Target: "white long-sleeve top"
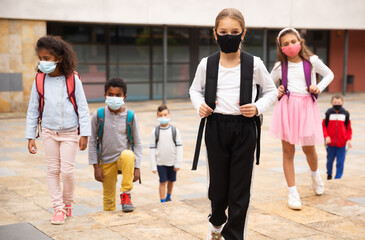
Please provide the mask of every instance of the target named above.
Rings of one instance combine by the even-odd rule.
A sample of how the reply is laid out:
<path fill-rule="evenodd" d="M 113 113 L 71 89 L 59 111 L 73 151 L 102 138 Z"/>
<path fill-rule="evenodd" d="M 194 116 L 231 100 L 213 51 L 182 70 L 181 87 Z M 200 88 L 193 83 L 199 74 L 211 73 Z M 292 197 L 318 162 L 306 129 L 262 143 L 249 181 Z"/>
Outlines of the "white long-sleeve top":
<path fill-rule="evenodd" d="M 225 68 L 219 63 L 218 79 L 217 88 L 216 101 L 218 102 L 213 112 L 230 115 L 242 115 L 239 108 L 240 86 L 240 79 L 241 75 L 240 70 L 241 66 L 239 65 L 232 68 Z M 252 88 L 252 102 L 256 107 L 258 111 L 258 115 L 265 111 L 273 104 L 277 97 L 278 92 L 265 66 L 259 57 L 254 57 L 253 83 Z M 207 57 L 202 59 L 198 66 L 194 79 L 189 91 L 191 100 L 198 112 L 201 104 L 205 102 L 204 97 L 204 92 L 206 80 Z M 263 96 L 256 103 L 255 100 L 257 93 L 257 84 L 261 85 Z"/>
<path fill-rule="evenodd" d="M 80 136 L 90 136 L 91 134 L 90 115 L 88 106 L 81 81 L 77 75 L 75 75 L 75 97 L 79 116 L 76 114 L 73 106 L 69 99 L 67 91 L 66 80 L 65 75 L 53 77 L 46 75 L 44 85 L 44 108 L 42 118 L 42 127 L 61 132 L 65 132 L 74 130 L 80 127 Z M 26 120 L 26 130 L 25 139 L 35 139 L 39 115 L 39 97 L 35 81 L 34 81 L 29 102 Z"/>
<path fill-rule="evenodd" d="M 321 92 L 330 84 L 334 77 L 333 73 L 316 55 L 310 56 L 310 61 L 312 65 L 311 82 L 312 85 L 316 85 L 320 90 Z M 291 93 L 308 94 L 304 72 L 303 62 L 295 63 L 288 61 L 288 81 L 287 85 L 288 89 Z M 277 62 L 274 66 L 271 72 L 271 76 L 275 83 L 276 83 L 282 78 L 281 63 Z M 317 84 L 316 82 L 316 73 L 320 74 L 324 78 Z"/>
<path fill-rule="evenodd" d="M 159 140 L 156 147 L 155 140 L 155 128 L 152 130 L 150 140 L 150 155 L 151 171 L 157 171 L 157 165 L 168 166 L 173 166 L 176 168 L 181 168 L 181 165 L 183 157 L 183 148 L 180 134 L 178 129 L 176 127 L 176 146 L 173 140 L 171 127 L 170 126 L 164 127 L 160 127 Z"/>

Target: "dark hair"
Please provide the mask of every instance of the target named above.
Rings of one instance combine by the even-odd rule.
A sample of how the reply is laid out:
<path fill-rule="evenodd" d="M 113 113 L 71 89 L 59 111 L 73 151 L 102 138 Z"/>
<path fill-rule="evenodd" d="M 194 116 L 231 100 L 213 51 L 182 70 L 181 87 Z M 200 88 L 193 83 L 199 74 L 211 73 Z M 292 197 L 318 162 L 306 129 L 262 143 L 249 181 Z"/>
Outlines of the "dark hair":
<path fill-rule="evenodd" d="M 336 94 L 337 95 L 333 95 L 331 99 L 331 104 L 333 100 L 336 99 L 341 99 L 343 102 L 344 100 L 342 96 L 343 95 Z"/>
<path fill-rule="evenodd" d="M 127 85 L 125 81 L 121 78 L 111 78 L 110 80 L 106 82 L 104 87 L 105 89 L 105 94 L 109 88 L 112 87 L 117 87 L 121 88 L 124 94 L 125 97 L 127 93 Z"/>
<path fill-rule="evenodd" d="M 59 64 L 59 71 L 64 75 L 67 77 L 75 71 L 77 66 L 77 61 L 76 54 L 72 48 L 70 43 L 64 41 L 61 37 L 57 36 L 44 36 L 46 37 L 42 37 L 37 41 L 36 48 L 35 48 L 37 55 L 39 50 L 44 49 L 45 49 L 49 50 L 52 55 L 56 57 L 56 61 L 61 55 L 63 59 Z"/>
<path fill-rule="evenodd" d="M 157 110 L 157 112 L 161 112 L 165 110 L 167 110 L 169 113 L 169 110 L 165 104 L 163 104 L 159 106 Z"/>

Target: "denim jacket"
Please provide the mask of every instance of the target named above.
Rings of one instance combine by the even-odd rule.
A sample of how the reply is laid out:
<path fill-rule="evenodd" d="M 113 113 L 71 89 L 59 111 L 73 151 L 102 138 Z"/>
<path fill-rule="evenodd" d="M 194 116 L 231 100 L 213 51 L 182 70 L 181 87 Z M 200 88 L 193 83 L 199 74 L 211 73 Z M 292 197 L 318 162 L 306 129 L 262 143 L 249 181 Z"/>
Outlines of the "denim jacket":
<path fill-rule="evenodd" d="M 44 108 L 42 118 L 42 127 L 59 132 L 65 132 L 77 129 L 80 125 L 80 136 L 90 136 L 91 132 L 90 115 L 82 84 L 79 78 L 75 74 L 75 95 L 79 116 L 78 118 L 73 106 L 68 97 L 65 75 L 53 77 L 46 75 L 44 85 Z M 26 120 L 26 139 L 35 139 L 36 137 L 37 126 L 39 115 L 39 97 L 35 81 L 34 81 L 29 102 Z"/>

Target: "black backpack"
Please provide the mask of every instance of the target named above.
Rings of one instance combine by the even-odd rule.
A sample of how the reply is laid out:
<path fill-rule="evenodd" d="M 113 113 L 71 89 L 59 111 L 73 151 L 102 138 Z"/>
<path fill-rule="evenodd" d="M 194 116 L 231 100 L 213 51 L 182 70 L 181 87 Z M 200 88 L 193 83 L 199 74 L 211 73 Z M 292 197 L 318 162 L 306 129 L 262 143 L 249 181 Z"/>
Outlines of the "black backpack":
<path fill-rule="evenodd" d="M 240 58 L 241 56 L 241 68 L 240 91 L 240 105 L 252 103 L 252 92 L 253 76 L 254 58 L 251 54 L 241 51 Z M 205 95 L 205 102 L 210 108 L 215 109 L 216 105 L 215 106 L 217 88 L 219 65 L 220 56 L 220 52 L 216 52 L 208 57 L 207 62 L 206 76 Z M 192 169 L 196 171 L 200 152 L 202 137 L 203 132 L 206 120 L 206 118 L 202 118 L 199 127 Z M 256 123 L 257 131 L 256 160 L 256 164 L 259 165 L 260 149 L 260 141 L 261 129 L 262 115 L 258 116 L 253 117 Z M 257 91 L 256 102 L 258 98 L 260 91 L 260 87 L 261 86 L 257 85 Z"/>

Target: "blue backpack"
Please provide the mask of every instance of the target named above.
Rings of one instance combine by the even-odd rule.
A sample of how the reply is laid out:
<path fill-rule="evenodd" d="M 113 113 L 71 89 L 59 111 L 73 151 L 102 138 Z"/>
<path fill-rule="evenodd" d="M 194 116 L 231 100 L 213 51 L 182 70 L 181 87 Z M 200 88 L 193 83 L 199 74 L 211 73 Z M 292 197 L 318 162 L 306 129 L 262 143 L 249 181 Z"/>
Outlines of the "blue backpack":
<path fill-rule="evenodd" d="M 97 111 L 98 132 L 97 141 L 97 149 L 98 161 L 100 164 L 101 160 L 102 144 L 103 131 L 105 115 L 105 109 L 104 107 L 100 107 Z M 134 115 L 134 111 L 128 109 L 127 114 L 127 126 L 128 143 L 129 149 L 134 150 L 134 144 L 132 131 Z"/>

